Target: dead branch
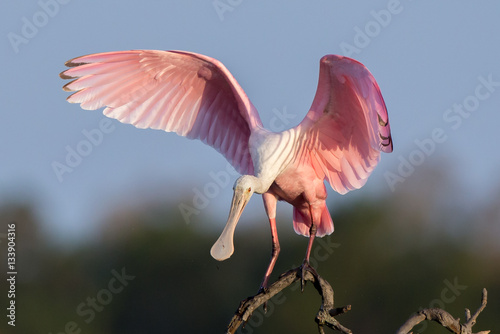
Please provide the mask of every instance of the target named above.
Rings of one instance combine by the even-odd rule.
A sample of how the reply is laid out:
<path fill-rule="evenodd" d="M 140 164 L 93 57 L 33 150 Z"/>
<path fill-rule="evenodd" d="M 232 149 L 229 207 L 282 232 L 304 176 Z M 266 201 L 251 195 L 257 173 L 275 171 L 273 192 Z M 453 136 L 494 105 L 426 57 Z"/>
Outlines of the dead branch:
<path fill-rule="evenodd" d="M 322 304 L 316 316 L 315 320 L 318 325 L 320 333 L 324 333 L 323 327 L 326 326 L 344 333 L 352 333 L 350 330 L 340 324 L 333 316 L 342 314 L 350 310 L 350 305 L 340 308 L 334 308 L 334 293 L 330 284 L 317 274 L 315 270 L 307 264 L 306 263 L 281 275 L 277 281 L 275 282 L 264 291 L 260 292 L 254 296 L 249 297 L 242 301 L 230 322 L 227 328 L 226 334 L 234 334 L 241 324 L 246 323 L 256 309 L 265 303 L 278 293 L 295 282 L 301 280 L 312 282 L 314 286 L 322 298 Z"/>
<path fill-rule="evenodd" d="M 461 324 L 459 318 L 455 319 L 451 314 L 439 308 L 423 309 L 412 315 L 410 317 L 398 330 L 395 334 L 408 334 L 412 328 L 424 320 L 435 321 L 453 333 L 460 334 L 472 334 L 472 327 L 476 324 L 477 318 L 487 305 L 487 290 L 483 288 L 481 304 L 472 317 L 469 309 L 466 309 L 466 323 Z M 475 334 L 487 334 L 491 331 L 482 331 Z"/>

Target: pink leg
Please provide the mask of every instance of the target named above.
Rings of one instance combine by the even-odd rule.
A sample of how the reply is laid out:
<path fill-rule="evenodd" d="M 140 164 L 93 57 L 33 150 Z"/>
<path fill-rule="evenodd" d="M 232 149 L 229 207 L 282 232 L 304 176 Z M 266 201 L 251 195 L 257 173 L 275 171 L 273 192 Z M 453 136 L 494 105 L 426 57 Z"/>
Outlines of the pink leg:
<path fill-rule="evenodd" d="M 312 224 L 310 230 L 310 235 L 307 249 L 306 253 L 305 262 L 309 263 L 309 260 L 312 247 L 314 239 L 316 235 L 317 227 L 315 224 Z"/>
<path fill-rule="evenodd" d="M 261 290 L 266 289 L 269 279 L 270 276 L 272 272 L 280 252 L 280 248 L 277 231 L 275 218 L 270 218 L 269 220 L 270 222 L 272 238 L 272 250 L 271 259 L 263 280 L 261 284 Z"/>
<path fill-rule="evenodd" d="M 306 268 L 315 272 L 314 268 L 310 266 L 309 261 L 313 243 L 316 235 L 317 229 L 317 224 L 316 226 L 314 217 L 311 211 L 311 217 L 313 217 L 310 229 L 310 233 L 307 250 L 306 251 L 306 255 L 303 263 L 301 267 L 301 273 L 302 277 L 301 278 L 301 290 L 303 291 L 305 284 L 304 277 L 306 269 Z"/>
<path fill-rule="evenodd" d="M 271 259 L 268 267 L 265 274 L 261 285 L 260 290 L 264 290 L 267 286 L 269 279 L 274 267 L 280 252 L 280 247 L 279 243 L 275 217 L 276 217 L 276 211 L 277 197 L 270 193 L 264 193 L 262 196 L 266 212 L 269 218 L 270 225 L 271 229 L 272 243 L 272 250 Z"/>

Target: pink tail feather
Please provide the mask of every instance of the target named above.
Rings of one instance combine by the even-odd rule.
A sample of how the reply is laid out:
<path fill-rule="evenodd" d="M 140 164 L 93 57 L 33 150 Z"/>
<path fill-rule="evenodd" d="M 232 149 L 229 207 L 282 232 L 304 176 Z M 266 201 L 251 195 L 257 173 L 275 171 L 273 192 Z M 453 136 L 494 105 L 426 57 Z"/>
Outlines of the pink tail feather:
<path fill-rule="evenodd" d="M 311 224 L 311 220 L 309 215 L 305 215 L 298 209 L 294 207 L 293 214 L 293 223 L 294 229 L 297 234 L 309 237 L 310 233 L 309 232 Z M 334 227 L 332 219 L 327 207 L 325 206 L 322 211 L 321 220 L 317 228 L 316 237 L 322 237 L 330 234 L 334 231 Z"/>

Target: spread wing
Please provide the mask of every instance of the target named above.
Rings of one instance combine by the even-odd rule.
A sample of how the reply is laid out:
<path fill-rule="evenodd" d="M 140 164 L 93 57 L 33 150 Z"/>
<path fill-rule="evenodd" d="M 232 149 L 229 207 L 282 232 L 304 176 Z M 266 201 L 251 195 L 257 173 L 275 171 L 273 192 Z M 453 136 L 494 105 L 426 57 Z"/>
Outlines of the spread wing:
<path fill-rule="evenodd" d="M 362 187 L 380 159 L 380 151 L 387 152 L 392 152 L 393 147 L 387 110 L 378 85 L 370 72 L 360 63 L 350 58 L 333 55 L 328 55 L 321 58 L 318 88 L 310 110 L 304 119 L 297 127 L 303 137 L 297 163 L 307 163 L 312 165 L 318 177 L 327 179 L 334 190 L 342 194 L 354 189 Z"/>
<path fill-rule="evenodd" d="M 253 128 L 262 126 L 258 113 L 238 83 L 221 62 L 209 57 L 193 53 L 178 51 L 132 50 L 87 55 L 70 60 L 65 64 L 70 68 L 60 74 L 62 79 L 74 79 L 62 88 L 67 91 L 76 91 L 66 99 L 72 103 L 79 103 L 83 109 L 94 110 L 104 107 L 104 115 L 141 128 L 160 129 L 193 139 L 199 139 L 218 150 L 241 174 L 253 174 L 253 166 L 248 146 L 248 140 Z"/>

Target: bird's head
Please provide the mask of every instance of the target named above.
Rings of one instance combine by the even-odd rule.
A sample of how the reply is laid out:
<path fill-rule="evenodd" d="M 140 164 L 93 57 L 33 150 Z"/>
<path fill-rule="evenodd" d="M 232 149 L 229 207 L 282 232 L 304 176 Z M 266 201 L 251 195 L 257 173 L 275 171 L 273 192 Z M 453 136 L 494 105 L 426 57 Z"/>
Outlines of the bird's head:
<path fill-rule="evenodd" d="M 256 177 L 249 175 L 244 175 L 237 179 L 233 187 L 234 192 L 231 206 L 228 219 L 225 227 L 219 238 L 211 249 L 211 256 L 217 260 L 222 261 L 230 257 L 234 250 L 233 241 L 234 231 L 237 224 L 244 209 L 255 190 Z"/>

